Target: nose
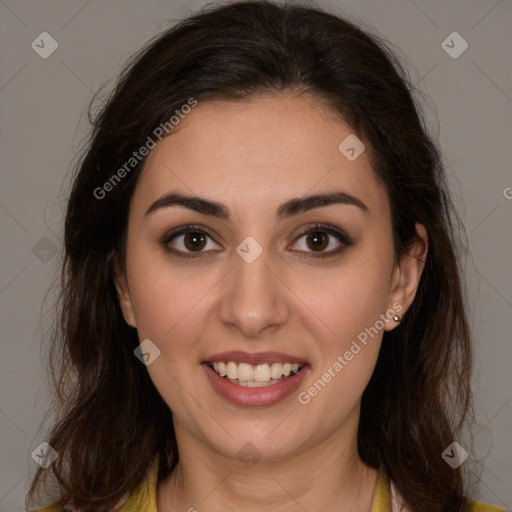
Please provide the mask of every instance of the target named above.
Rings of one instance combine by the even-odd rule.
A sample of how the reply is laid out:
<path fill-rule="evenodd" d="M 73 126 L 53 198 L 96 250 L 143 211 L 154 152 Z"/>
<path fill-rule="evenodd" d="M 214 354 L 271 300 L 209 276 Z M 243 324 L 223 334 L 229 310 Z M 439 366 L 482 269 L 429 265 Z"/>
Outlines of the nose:
<path fill-rule="evenodd" d="M 270 260 L 269 251 L 264 250 L 252 263 L 237 255 L 234 256 L 234 268 L 226 275 L 227 282 L 220 307 L 220 317 L 225 326 L 232 330 L 238 330 L 239 334 L 247 338 L 264 338 L 286 323 L 290 312 L 289 291 L 283 282 L 283 278 Z"/>

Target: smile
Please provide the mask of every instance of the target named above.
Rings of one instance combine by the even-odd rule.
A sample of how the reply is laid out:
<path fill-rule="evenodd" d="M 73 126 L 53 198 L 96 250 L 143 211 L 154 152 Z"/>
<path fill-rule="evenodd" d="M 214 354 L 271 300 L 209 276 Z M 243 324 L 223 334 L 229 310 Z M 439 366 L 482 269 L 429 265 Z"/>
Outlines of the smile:
<path fill-rule="evenodd" d="M 220 376 L 234 384 L 239 386 L 250 387 L 265 387 L 277 384 L 290 377 L 296 375 L 304 366 L 297 363 L 282 363 L 278 362 L 253 365 L 246 363 L 237 363 L 233 361 L 224 362 L 220 361 L 218 362 L 211 362 L 207 364 Z"/>
<path fill-rule="evenodd" d="M 240 351 L 231 351 L 213 354 L 201 364 L 212 390 L 223 400 L 236 406 L 251 407 L 265 407 L 275 405 L 284 400 L 297 391 L 312 369 L 306 359 L 291 355 L 277 352 L 261 352 L 253 354 Z"/>

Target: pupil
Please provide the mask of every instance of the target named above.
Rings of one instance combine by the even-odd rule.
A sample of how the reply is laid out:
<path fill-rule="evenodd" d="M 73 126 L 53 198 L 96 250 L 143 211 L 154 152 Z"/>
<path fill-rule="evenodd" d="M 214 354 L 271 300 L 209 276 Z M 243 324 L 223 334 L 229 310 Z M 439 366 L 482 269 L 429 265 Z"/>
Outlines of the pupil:
<path fill-rule="evenodd" d="M 188 249 L 194 249 L 201 248 L 204 244 L 204 239 L 205 237 L 200 233 L 188 233 L 185 237 L 185 245 L 186 245 Z"/>
<path fill-rule="evenodd" d="M 325 234 L 318 232 L 319 233 L 314 233 L 309 235 L 308 240 L 313 240 L 313 244 L 312 246 L 308 243 L 312 249 L 324 249 L 327 245 L 327 236 L 325 236 Z"/>

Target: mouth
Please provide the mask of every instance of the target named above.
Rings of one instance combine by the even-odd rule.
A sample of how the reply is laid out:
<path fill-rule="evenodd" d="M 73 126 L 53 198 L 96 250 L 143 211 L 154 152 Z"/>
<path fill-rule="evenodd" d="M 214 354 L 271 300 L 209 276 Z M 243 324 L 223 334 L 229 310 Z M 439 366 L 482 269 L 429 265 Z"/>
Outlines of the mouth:
<path fill-rule="evenodd" d="M 294 392 L 301 384 L 310 368 L 306 361 L 293 356 L 274 352 L 264 352 L 253 354 L 237 351 L 233 351 L 214 355 L 202 364 L 213 390 L 223 399 L 237 406 L 260 407 L 273 405 L 283 400 Z"/>
<path fill-rule="evenodd" d="M 296 375 L 301 371 L 305 364 L 293 363 L 288 362 L 282 363 L 278 362 L 253 365 L 246 363 L 237 363 L 234 361 L 217 361 L 205 363 L 211 368 L 221 377 L 236 385 L 246 387 L 266 387 L 274 385 Z"/>

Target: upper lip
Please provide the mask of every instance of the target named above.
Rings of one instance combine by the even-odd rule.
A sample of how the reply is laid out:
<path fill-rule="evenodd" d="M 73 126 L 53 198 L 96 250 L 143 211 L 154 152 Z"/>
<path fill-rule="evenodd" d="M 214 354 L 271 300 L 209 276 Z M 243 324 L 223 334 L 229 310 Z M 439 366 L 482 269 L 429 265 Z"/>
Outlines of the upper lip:
<path fill-rule="evenodd" d="M 304 366 L 307 362 L 302 358 L 297 357 L 273 351 L 269 352 L 248 353 L 241 351 L 230 351 L 215 354 L 203 361 L 204 363 L 225 362 L 246 363 L 254 366 L 259 364 L 286 363 L 297 363 Z"/>

